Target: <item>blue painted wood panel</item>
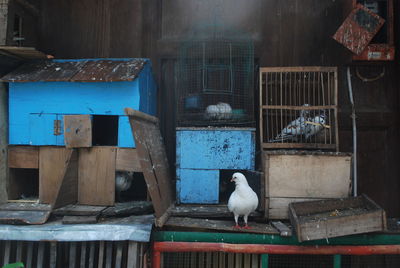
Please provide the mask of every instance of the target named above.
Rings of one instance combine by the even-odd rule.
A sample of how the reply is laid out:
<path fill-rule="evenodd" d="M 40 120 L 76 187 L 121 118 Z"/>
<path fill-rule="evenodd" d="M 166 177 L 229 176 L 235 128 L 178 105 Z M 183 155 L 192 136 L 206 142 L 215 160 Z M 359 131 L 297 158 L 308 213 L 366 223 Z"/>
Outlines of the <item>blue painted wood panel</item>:
<path fill-rule="evenodd" d="M 177 169 L 177 198 L 179 203 L 187 203 L 210 204 L 217 204 L 219 201 L 219 170 L 205 170 L 183 169 Z"/>
<path fill-rule="evenodd" d="M 30 114 L 29 117 L 28 133 L 29 135 L 29 145 L 64 145 L 63 124 L 62 117 L 55 114 Z M 54 120 L 60 120 L 61 126 L 60 124 L 61 135 L 54 135 Z M 13 138 L 15 137 L 10 137 L 10 142 Z"/>
<path fill-rule="evenodd" d="M 232 130 L 216 129 L 204 130 L 206 129 L 193 130 L 193 128 L 185 130 L 181 128 L 176 132 L 176 150 L 177 164 L 178 168 L 203 169 L 243 169 L 254 170 L 255 148 L 254 131 L 249 129 L 238 129 Z"/>
<path fill-rule="evenodd" d="M 153 101 L 157 99 L 157 87 L 153 76 L 150 62 L 148 62 L 144 67 L 140 74 L 139 75 L 139 81 L 140 103 L 140 111 L 153 115 L 157 114 L 156 113 L 156 103 L 157 102 Z"/>
<path fill-rule="evenodd" d="M 118 127 L 118 147 L 123 147 L 134 148 L 135 146 L 134 140 L 130 125 L 128 116 L 119 116 Z"/>

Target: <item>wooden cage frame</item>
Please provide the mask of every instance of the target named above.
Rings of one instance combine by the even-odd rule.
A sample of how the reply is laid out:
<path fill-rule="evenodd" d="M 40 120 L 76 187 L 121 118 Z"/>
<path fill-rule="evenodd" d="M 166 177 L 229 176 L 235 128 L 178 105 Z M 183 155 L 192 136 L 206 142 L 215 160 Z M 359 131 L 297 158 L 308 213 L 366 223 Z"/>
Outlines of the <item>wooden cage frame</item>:
<path fill-rule="evenodd" d="M 313 149 L 334 150 L 339 151 L 338 126 L 338 84 L 337 67 L 309 66 L 304 66 L 302 67 L 261 67 L 259 71 L 259 82 L 260 87 L 259 96 L 260 97 L 259 110 L 260 144 L 262 149 Z M 328 109 L 333 111 L 333 121 L 334 129 L 332 130 L 334 139 L 329 144 L 296 142 L 291 143 L 287 142 L 281 142 L 277 143 L 265 142 L 265 127 L 268 125 L 264 121 L 264 115 L 268 114 L 268 111 L 273 110 L 287 110 L 297 112 L 301 110 L 305 110 Z M 305 107 L 297 105 L 268 105 L 267 100 L 264 105 L 264 100 L 268 97 L 263 95 L 266 93 L 267 88 L 266 81 L 264 81 L 264 76 L 269 73 L 280 73 L 280 78 L 282 82 L 282 73 L 297 73 L 304 74 L 317 73 L 315 72 L 326 73 L 333 73 L 333 86 L 332 91 L 333 100 L 330 105 L 322 105 Z"/>

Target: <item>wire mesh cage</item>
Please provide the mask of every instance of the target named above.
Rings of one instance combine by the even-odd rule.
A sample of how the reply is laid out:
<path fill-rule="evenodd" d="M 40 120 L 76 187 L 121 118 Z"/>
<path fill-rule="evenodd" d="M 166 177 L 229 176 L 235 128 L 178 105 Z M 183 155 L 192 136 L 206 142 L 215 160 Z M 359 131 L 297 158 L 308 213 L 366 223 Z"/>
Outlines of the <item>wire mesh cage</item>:
<path fill-rule="evenodd" d="M 262 147 L 265 149 L 315 149 L 338 150 L 337 102 L 337 67 L 273 67 L 271 68 L 260 68 L 260 134 Z"/>
<path fill-rule="evenodd" d="M 254 51 L 252 39 L 242 36 L 226 34 L 214 29 L 209 30 L 205 29 L 201 35 L 205 38 L 188 40 L 181 43 L 178 59 L 178 83 L 176 95 L 177 99 L 177 122 L 178 126 L 243 125 L 247 126 L 254 123 L 253 91 L 254 61 Z M 208 30 L 211 34 L 211 38 L 204 35 Z"/>

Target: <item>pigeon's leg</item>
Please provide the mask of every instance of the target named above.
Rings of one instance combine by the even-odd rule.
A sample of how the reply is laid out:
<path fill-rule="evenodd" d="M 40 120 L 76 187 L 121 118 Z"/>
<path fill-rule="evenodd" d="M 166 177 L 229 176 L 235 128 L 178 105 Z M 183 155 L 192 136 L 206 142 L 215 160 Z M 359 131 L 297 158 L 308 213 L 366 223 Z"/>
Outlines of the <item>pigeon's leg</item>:
<path fill-rule="evenodd" d="M 251 228 L 250 225 L 249 227 L 247 223 L 248 215 L 244 215 L 245 226 L 242 228 L 247 229 L 251 229 Z"/>
<path fill-rule="evenodd" d="M 238 229 L 242 228 L 238 225 L 238 219 L 239 215 L 238 214 L 234 214 L 234 217 L 236 225 L 234 226 L 233 227 L 233 228 Z"/>

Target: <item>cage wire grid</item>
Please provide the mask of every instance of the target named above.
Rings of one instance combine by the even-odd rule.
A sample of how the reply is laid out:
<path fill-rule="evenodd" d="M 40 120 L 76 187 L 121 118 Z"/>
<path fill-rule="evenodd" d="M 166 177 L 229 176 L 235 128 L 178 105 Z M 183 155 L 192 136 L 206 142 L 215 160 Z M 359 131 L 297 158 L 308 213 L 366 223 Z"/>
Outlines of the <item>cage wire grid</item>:
<path fill-rule="evenodd" d="M 260 132 L 262 147 L 266 149 L 280 148 L 313 149 L 338 149 L 337 106 L 337 69 L 333 67 L 274 67 L 272 68 L 260 68 Z"/>
<path fill-rule="evenodd" d="M 165 268 L 249 268 L 264 268 L 263 265 L 261 255 L 257 254 L 247 254 L 216 252 L 190 252 L 168 253 L 164 252 L 162 255 L 162 267 Z M 268 268 L 334 268 L 334 255 L 292 255 L 268 254 Z M 373 268 L 377 267 L 394 268 L 400 267 L 400 255 L 369 255 L 365 256 L 347 255 L 341 255 L 340 268 Z"/>
<path fill-rule="evenodd" d="M 252 40 L 237 31 L 229 31 L 216 26 L 202 28 L 199 35 L 181 43 L 178 56 L 177 85 L 176 95 L 177 101 L 177 125 L 182 126 L 234 125 L 254 125 L 254 78 L 254 49 Z"/>

